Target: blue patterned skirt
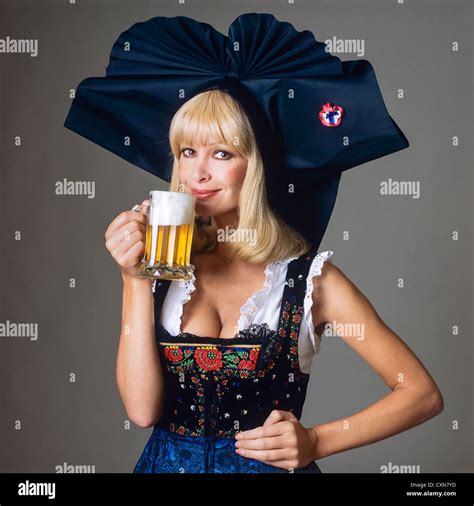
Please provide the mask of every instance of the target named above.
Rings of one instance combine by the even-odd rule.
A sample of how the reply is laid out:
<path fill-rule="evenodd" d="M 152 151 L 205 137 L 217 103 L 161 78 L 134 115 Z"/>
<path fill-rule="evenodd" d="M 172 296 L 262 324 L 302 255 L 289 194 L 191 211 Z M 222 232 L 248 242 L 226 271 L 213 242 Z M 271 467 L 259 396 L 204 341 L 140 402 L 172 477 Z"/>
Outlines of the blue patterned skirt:
<path fill-rule="evenodd" d="M 210 437 L 181 435 L 156 425 L 134 469 L 133 473 L 289 473 L 290 471 L 255 460 L 238 455 L 235 451 L 235 439 L 231 437 Z M 316 462 L 310 462 L 306 467 L 294 469 L 292 473 L 322 473 Z"/>

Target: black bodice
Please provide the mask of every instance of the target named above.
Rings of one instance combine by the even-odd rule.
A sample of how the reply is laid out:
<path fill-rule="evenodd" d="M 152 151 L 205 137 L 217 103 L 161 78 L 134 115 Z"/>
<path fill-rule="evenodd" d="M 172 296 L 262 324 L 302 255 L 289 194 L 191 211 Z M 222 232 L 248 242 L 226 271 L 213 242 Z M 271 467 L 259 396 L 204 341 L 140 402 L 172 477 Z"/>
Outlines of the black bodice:
<path fill-rule="evenodd" d="M 254 324 L 241 331 L 234 338 L 218 338 L 199 336 L 185 332 L 173 337 L 160 323 L 160 312 L 170 281 L 161 280 L 157 282 L 154 294 L 156 335 L 165 382 L 165 402 L 162 419 L 156 424 L 179 434 L 194 436 L 234 437 L 236 433 L 262 425 L 273 409 L 290 411 L 300 420 L 305 399 L 309 375 L 300 370 L 298 355 L 298 338 L 300 325 L 303 317 L 303 305 L 306 287 L 306 280 L 315 252 L 311 251 L 289 262 L 277 331 L 271 330 L 266 323 Z"/>

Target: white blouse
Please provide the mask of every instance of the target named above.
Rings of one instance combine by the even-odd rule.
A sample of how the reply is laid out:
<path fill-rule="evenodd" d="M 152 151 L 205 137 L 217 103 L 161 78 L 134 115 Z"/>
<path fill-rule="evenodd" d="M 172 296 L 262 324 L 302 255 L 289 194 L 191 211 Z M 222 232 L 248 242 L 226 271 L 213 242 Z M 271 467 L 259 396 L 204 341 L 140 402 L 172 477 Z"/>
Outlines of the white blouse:
<path fill-rule="evenodd" d="M 277 331 L 287 272 L 289 262 L 299 257 L 296 256 L 267 264 L 265 271 L 265 279 L 263 288 L 253 293 L 240 309 L 240 317 L 238 321 L 238 330 L 244 330 L 252 324 L 258 324 L 267 323 L 271 330 Z M 320 336 L 316 334 L 313 323 L 311 308 L 312 308 L 313 277 L 321 274 L 323 264 L 335 253 L 331 251 L 326 251 L 317 254 L 313 260 L 307 275 L 303 317 L 300 327 L 298 341 L 298 351 L 300 367 L 302 372 L 309 374 L 314 355 L 319 352 L 320 344 Z M 195 279 L 194 274 L 190 280 L 181 280 L 171 282 L 163 304 L 160 316 L 160 322 L 171 335 L 175 336 L 181 333 L 181 318 L 183 311 L 183 305 L 191 298 L 191 294 L 195 289 Z M 152 287 L 155 292 L 155 282 Z"/>

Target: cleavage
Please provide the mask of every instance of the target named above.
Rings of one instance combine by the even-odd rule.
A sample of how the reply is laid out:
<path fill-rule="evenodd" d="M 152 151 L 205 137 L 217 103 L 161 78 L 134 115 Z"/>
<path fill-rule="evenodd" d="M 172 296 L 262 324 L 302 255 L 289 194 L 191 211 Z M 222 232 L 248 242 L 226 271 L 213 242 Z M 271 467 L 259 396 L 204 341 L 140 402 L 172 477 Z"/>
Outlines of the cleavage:
<path fill-rule="evenodd" d="M 188 333 L 200 336 L 226 338 L 232 338 L 238 333 L 238 322 L 241 316 L 240 309 L 256 292 L 264 288 L 265 274 L 265 266 L 253 266 L 244 273 L 233 271 L 229 268 L 224 272 L 202 269 L 195 262 L 195 273 L 196 279 L 194 291 L 190 293 L 190 299 L 183 306 L 183 311 L 181 319 L 180 333 Z"/>

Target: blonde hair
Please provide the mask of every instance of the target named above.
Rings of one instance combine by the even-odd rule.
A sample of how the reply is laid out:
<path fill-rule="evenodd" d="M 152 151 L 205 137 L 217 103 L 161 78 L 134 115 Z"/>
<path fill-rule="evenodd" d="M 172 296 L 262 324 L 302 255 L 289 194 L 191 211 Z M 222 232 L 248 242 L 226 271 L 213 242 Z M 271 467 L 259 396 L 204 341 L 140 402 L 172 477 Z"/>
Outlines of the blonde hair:
<path fill-rule="evenodd" d="M 274 262 L 292 256 L 299 256 L 309 251 L 311 245 L 296 231 L 287 224 L 270 208 L 266 194 L 264 166 L 257 145 L 253 129 L 246 114 L 238 102 L 229 94 L 221 90 L 213 89 L 198 94 L 183 104 L 175 114 L 170 125 L 169 138 L 172 153 L 174 157 L 172 175 L 170 183 L 170 191 L 183 191 L 179 178 L 179 160 L 183 144 L 192 146 L 207 143 L 210 137 L 215 137 L 218 142 L 231 146 L 248 161 L 247 170 L 239 197 L 237 212 L 238 220 L 237 229 L 255 230 L 257 240 L 255 244 L 245 241 L 228 243 L 229 253 L 237 259 L 257 264 Z M 196 215 L 193 234 L 192 252 L 211 252 L 218 246 L 217 229 L 200 216 Z"/>

